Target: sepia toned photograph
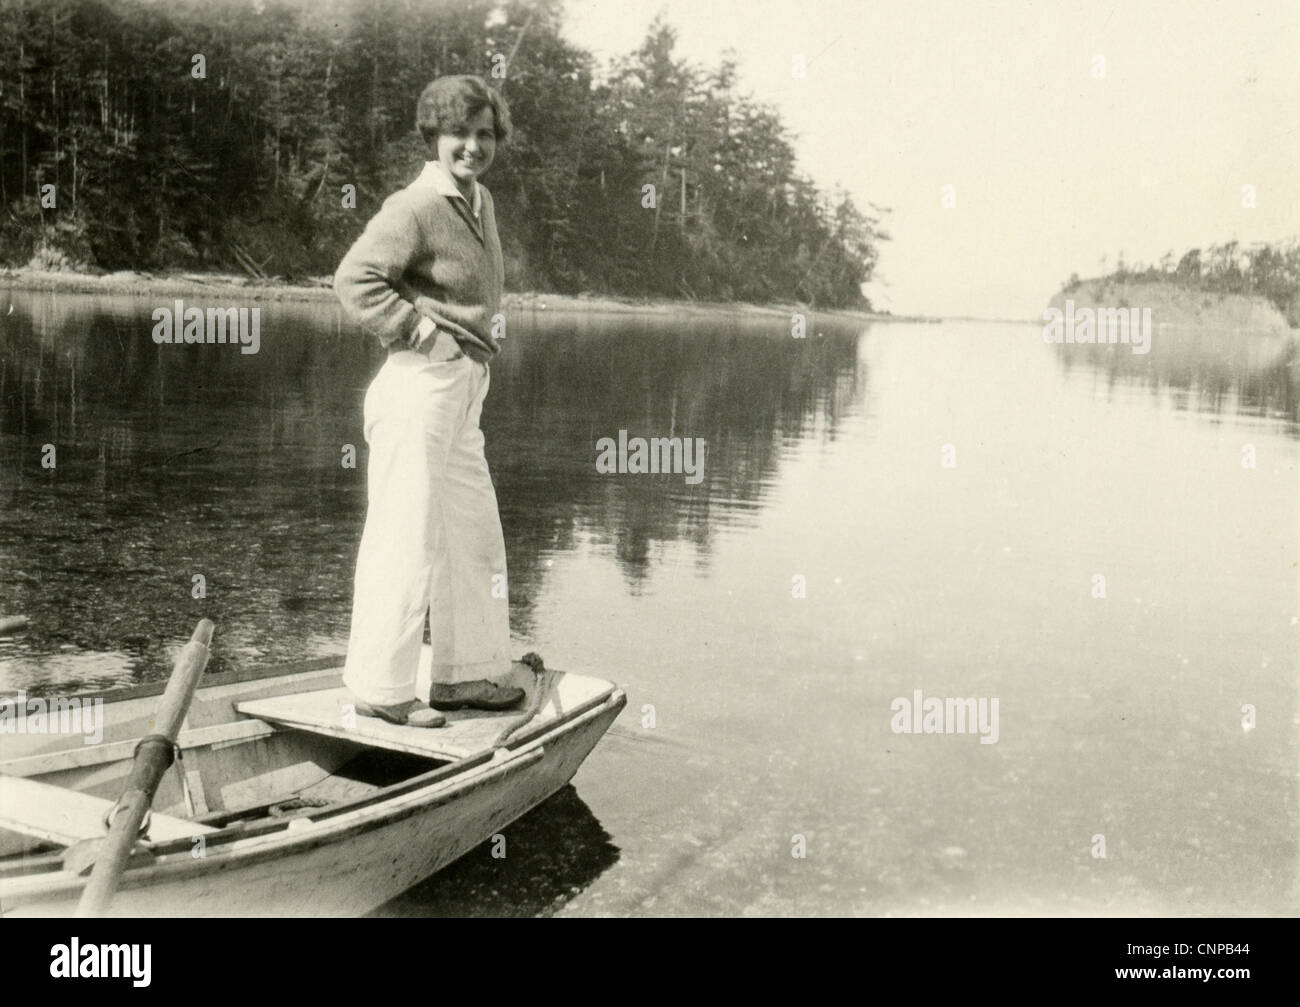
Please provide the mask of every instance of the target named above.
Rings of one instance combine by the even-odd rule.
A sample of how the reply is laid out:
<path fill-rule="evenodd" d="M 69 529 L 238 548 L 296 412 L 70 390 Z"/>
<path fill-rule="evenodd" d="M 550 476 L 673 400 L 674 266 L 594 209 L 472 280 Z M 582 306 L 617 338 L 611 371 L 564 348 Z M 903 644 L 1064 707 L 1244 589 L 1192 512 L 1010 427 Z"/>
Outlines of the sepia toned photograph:
<path fill-rule="evenodd" d="M 1249 950 L 1226 928 L 1150 926 L 1169 918 L 1279 918 L 1300 914 L 1300 14 L 1295 3 L 817 0 L 0 0 L 0 916 L 75 918 L 1121 918 L 1143 922 L 1098 965 L 1122 979 L 1249 980 Z M 111 976 L 148 986 L 148 965 L 70 929 L 42 966 L 56 978 Z"/>

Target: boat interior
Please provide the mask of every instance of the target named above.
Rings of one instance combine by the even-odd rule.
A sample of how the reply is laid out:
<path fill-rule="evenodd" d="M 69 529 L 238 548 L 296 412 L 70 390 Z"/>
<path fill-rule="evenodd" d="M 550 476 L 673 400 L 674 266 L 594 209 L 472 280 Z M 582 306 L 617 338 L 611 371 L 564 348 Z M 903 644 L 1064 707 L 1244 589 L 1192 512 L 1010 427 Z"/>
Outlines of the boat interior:
<path fill-rule="evenodd" d="M 405 728 L 354 714 L 336 660 L 330 666 L 264 678 L 208 681 L 196 693 L 177 743 L 177 756 L 159 786 L 137 855 L 143 858 L 190 849 L 201 840 L 207 847 L 293 827 L 303 819 L 315 821 L 384 801 L 468 771 L 497 757 L 497 747 L 516 748 L 563 720 L 601 703 L 612 689 L 607 681 L 547 671 L 538 677 L 527 665 L 516 664 L 510 679 L 528 693 L 520 709 L 495 713 L 464 711 L 447 713 L 447 726 L 436 729 Z M 160 688 L 143 687 L 106 695 L 102 713 L 103 739 L 91 745 L 75 734 L 0 735 L 0 877 L 63 869 L 70 848 L 106 835 L 106 817 L 128 782 L 138 741 L 148 733 Z M 516 730 L 504 743 L 502 733 Z"/>

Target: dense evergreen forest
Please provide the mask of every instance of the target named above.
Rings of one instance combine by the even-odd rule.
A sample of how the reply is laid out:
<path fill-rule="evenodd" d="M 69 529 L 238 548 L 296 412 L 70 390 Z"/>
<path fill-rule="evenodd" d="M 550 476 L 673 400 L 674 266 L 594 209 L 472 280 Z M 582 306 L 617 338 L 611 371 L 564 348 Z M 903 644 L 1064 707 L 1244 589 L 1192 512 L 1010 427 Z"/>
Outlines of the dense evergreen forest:
<path fill-rule="evenodd" d="M 728 300 L 796 301 L 822 307 L 869 307 L 859 288 L 872 274 L 883 233 L 879 209 L 859 210 L 844 192 L 824 193 L 799 169 L 791 136 L 776 111 L 738 89 L 734 61 L 701 68 L 674 56 L 674 29 L 657 19 L 639 49 L 604 68 L 563 36 L 563 0 L 172 0 L 0 0 L 0 262 L 41 268 L 241 271 L 291 279 L 328 274 L 385 196 L 414 178 L 425 155 L 413 122 L 416 97 L 429 80 L 448 73 L 476 73 L 501 90 L 511 107 L 515 132 L 484 179 L 497 201 L 510 288 Z M 347 186 L 355 186 L 355 207 L 345 205 Z"/>
<path fill-rule="evenodd" d="M 1113 270 L 1098 279 L 1119 282 L 1156 282 L 1174 284 L 1188 289 L 1227 294 L 1257 295 L 1265 298 L 1277 307 L 1291 327 L 1300 327 L 1300 239 L 1277 244 L 1259 243 L 1244 247 L 1234 241 L 1189 250 L 1176 263 L 1172 252 L 1167 253 L 1158 264 L 1126 264 L 1122 251 L 1117 255 Z M 1075 273 L 1063 284 L 1062 291 L 1068 294 L 1079 288 L 1083 281 Z"/>

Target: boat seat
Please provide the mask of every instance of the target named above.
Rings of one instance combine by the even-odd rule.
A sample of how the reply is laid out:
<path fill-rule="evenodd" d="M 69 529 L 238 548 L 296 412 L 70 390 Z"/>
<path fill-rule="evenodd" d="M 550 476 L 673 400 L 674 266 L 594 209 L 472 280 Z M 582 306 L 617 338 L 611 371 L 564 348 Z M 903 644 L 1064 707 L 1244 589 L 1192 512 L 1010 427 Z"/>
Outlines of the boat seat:
<path fill-rule="evenodd" d="M 105 837 L 104 815 L 116 802 L 32 779 L 0 774 L 0 828 L 64 846 L 70 846 L 79 841 Z M 148 839 L 158 842 L 216 831 L 211 827 L 195 822 L 153 812 L 150 819 Z"/>
<path fill-rule="evenodd" d="M 502 730 L 522 714 L 523 708 L 498 712 L 471 710 L 448 712 L 446 726 L 434 729 L 414 728 L 390 724 L 376 718 L 355 715 L 347 689 L 331 689 L 239 702 L 234 706 L 240 714 L 283 727 L 306 731 L 411 754 L 454 761 L 472 756 L 491 747 Z"/>

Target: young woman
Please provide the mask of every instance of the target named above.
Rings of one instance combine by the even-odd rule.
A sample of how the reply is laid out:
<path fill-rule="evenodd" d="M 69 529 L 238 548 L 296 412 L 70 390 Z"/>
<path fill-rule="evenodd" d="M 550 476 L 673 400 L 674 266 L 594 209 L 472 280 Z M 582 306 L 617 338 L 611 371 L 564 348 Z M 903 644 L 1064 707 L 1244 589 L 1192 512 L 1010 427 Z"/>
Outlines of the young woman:
<path fill-rule="evenodd" d="M 340 263 L 333 286 L 348 316 L 387 346 L 389 357 L 365 394 L 364 421 L 368 446 L 368 510 L 356 568 L 351 632 L 344 678 L 360 714 L 410 726 L 435 727 L 445 722 L 438 709 L 513 707 L 523 698 L 522 690 L 495 684 L 511 670 L 505 546 L 478 419 L 489 384 L 489 360 L 500 350 L 492 331 L 501 300 L 504 267 L 491 194 L 476 180 L 491 166 L 497 145 L 509 135 L 509 114 L 503 99 L 476 76 L 453 76 L 436 79 L 418 98 L 417 125 L 431 158 L 413 184 L 390 196 Z M 416 682 L 425 617 L 429 619 L 433 652 L 433 683 L 428 706 L 417 695 Z"/>

